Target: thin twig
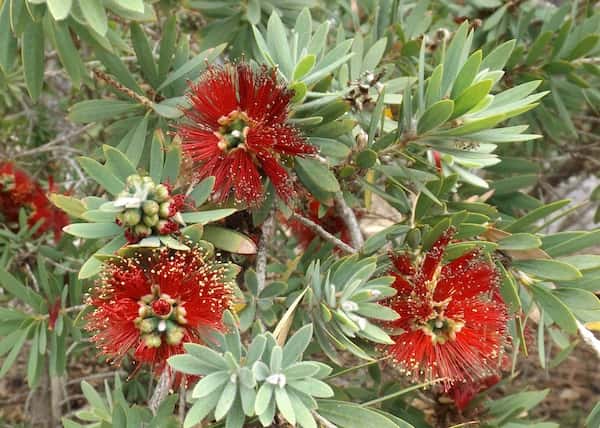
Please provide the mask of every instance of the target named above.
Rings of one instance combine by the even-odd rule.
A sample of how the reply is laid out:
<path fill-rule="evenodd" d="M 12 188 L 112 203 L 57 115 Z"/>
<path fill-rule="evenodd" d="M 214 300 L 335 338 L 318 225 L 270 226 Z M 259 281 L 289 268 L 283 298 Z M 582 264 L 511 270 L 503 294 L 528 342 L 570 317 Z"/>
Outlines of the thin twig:
<path fill-rule="evenodd" d="M 311 220 L 296 213 L 292 214 L 292 218 L 296 220 L 313 231 L 323 239 L 333 244 L 342 250 L 348 253 L 354 254 L 359 251 L 342 241 L 327 231 L 319 225 Z"/>
<path fill-rule="evenodd" d="M 166 367 L 163 371 L 154 390 L 153 394 L 149 401 L 148 405 L 153 414 L 155 414 L 163 401 L 168 395 L 174 380 L 173 374 L 170 368 Z"/>
<path fill-rule="evenodd" d="M 135 100 L 141 104 L 149 108 L 153 108 L 153 102 L 146 97 L 128 88 L 103 71 L 96 69 L 91 70 L 97 78 L 103 81 L 125 95 Z"/>
<path fill-rule="evenodd" d="M 256 260 L 256 271 L 259 294 L 266 286 L 266 276 L 267 254 L 268 253 L 267 248 L 268 244 L 272 239 L 275 228 L 274 214 L 272 211 L 262 225 L 262 234 L 259 242 Z"/>
<path fill-rule="evenodd" d="M 76 129 L 73 131 L 66 134 L 60 136 L 42 145 L 32 149 L 15 154 L 14 157 L 19 157 L 32 155 L 36 155 L 42 152 L 58 150 L 72 151 L 79 152 L 79 150 L 66 146 L 62 145 L 62 143 L 66 142 L 86 132 L 96 124 L 91 123 Z"/>
<path fill-rule="evenodd" d="M 352 246 L 356 249 L 360 249 L 364 244 L 364 240 L 355 213 L 347 204 L 341 192 L 335 193 L 335 205 L 339 216 L 343 219 L 350 234 Z"/>
<path fill-rule="evenodd" d="M 105 378 L 112 377 L 116 374 L 120 376 L 125 376 L 126 374 L 123 370 L 114 371 L 99 373 L 93 373 L 89 375 L 69 380 L 66 385 L 74 385 L 74 384 L 78 385 L 84 380 L 102 379 Z"/>

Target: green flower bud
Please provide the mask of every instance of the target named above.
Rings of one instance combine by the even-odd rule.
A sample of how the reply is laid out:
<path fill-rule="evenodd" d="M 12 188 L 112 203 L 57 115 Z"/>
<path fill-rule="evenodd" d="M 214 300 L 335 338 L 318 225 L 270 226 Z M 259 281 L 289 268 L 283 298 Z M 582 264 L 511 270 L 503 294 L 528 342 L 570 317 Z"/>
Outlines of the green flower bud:
<path fill-rule="evenodd" d="M 141 214 L 138 209 L 128 209 L 124 212 L 123 217 L 123 222 L 127 225 L 134 226 L 141 222 Z"/>
<path fill-rule="evenodd" d="M 155 214 L 150 216 L 146 215 L 143 220 L 145 225 L 146 224 L 148 227 L 152 227 L 157 225 L 159 221 L 159 218 L 157 214 Z"/>
<path fill-rule="evenodd" d="M 159 335 L 155 334 L 147 334 L 143 336 L 142 335 L 145 345 L 151 348 L 157 348 L 161 346 L 161 339 Z"/>
<path fill-rule="evenodd" d="M 406 237 L 406 241 L 410 247 L 414 249 L 418 248 L 421 243 L 421 233 L 420 229 L 414 228 L 416 229 L 411 229 L 408 233 Z"/>
<path fill-rule="evenodd" d="M 139 322 L 137 326 L 139 330 L 143 333 L 150 333 L 154 330 L 155 326 L 154 325 L 151 321 L 150 319 L 144 319 Z"/>
<path fill-rule="evenodd" d="M 168 344 L 171 345 L 178 345 L 182 340 L 184 336 L 184 331 L 181 327 L 176 327 L 171 329 L 167 332 L 166 339 Z"/>
<path fill-rule="evenodd" d="M 133 174 L 129 176 L 126 181 L 127 186 L 136 187 L 142 184 L 142 178 L 137 174 Z"/>
<path fill-rule="evenodd" d="M 169 214 L 169 210 L 170 202 L 167 201 L 160 204 L 159 213 L 160 217 L 164 218 L 168 218 Z"/>
<path fill-rule="evenodd" d="M 168 191 L 167 187 L 161 184 L 160 184 L 156 186 L 154 194 L 156 201 L 160 203 L 163 202 L 167 201 L 170 197 L 169 191 Z"/>
<path fill-rule="evenodd" d="M 138 308 L 138 313 L 141 318 L 146 318 L 152 315 L 152 311 L 150 307 L 151 306 L 145 305 L 140 305 L 139 310 Z"/>
<path fill-rule="evenodd" d="M 178 323 L 183 325 L 187 324 L 187 320 L 186 318 L 187 312 L 184 307 L 178 305 L 175 309 L 175 319 Z"/>
<path fill-rule="evenodd" d="M 142 206 L 143 210 L 146 215 L 151 216 L 157 214 L 159 210 L 159 204 L 155 201 L 151 200 L 147 200 L 145 201 L 144 201 Z"/>
<path fill-rule="evenodd" d="M 135 235 L 139 237 L 145 237 L 150 235 L 151 233 L 151 229 L 147 226 L 143 224 L 139 224 L 135 226 L 134 231 Z"/>

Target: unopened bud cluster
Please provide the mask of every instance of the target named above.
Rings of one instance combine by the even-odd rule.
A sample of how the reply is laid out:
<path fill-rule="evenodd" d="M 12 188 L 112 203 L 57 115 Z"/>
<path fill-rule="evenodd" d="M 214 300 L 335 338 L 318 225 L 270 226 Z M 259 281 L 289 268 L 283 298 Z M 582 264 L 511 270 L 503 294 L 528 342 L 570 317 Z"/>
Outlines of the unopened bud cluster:
<path fill-rule="evenodd" d="M 156 184 L 151 177 L 134 174 L 128 177 L 125 189 L 118 195 L 115 205 L 124 209 L 117 217 L 117 223 L 127 229 L 125 235 L 130 243 L 136 242 L 153 234 L 164 235 L 172 233 L 178 230 L 180 225 L 184 224 L 180 211 L 184 199 L 184 195 L 172 195 L 169 187 L 163 184 Z"/>
<path fill-rule="evenodd" d="M 161 346 L 164 340 L 168 345 L 179 345 L 183 339 L 185 334 L 184 326 L 188 323 L 186 317 L 187 313 L 184 307 L 178 305 L 177 301 L 166 294 L 158 294 L 158 288 L 155 288 L 153 293 L 142 297 L 138 303 L 139 307 L 138 316 L 134 321 L 135 325 L 140 332 L 142 341 L 150 348 L 157 348 Z"/>

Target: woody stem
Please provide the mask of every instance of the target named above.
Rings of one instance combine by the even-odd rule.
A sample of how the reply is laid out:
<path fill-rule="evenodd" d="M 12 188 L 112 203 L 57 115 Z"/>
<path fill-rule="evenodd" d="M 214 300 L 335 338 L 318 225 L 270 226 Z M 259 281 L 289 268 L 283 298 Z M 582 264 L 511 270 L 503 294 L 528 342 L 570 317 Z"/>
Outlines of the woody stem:
<path fill-rule="evenodd" d="M 335 193 L 335 206 L 339 216 L 342 218 L 350 234 L 352 246 L 355 250 L 360 250 L 364 244 L 364 240 L 355 213 L 347 204 L 341 192 Z"/>
<path fill-rule="evenodd" d="M 172 372 L 170 368 L 166 367 L 163 371 L 158 381 L 154 391 L 149 401 L 148 405 L 153 414 L 157 414 L 156 413 L 162 402 L 167 396 L 174 381 L 174 377 Z"/>

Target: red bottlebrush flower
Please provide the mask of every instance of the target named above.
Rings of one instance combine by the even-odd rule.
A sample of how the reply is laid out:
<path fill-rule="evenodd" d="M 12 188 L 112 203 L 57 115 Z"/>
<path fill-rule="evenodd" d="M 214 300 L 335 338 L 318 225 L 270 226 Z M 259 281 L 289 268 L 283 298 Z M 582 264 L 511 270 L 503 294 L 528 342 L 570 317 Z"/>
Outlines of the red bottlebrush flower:
<path fill-rule="evenodd" d="M 15 168 L 13 164 L 8 162 L 0 164 L 0 211 L 6 223 L 14 223 L 18 221 L 19 212 L 21 208 L 25 208 L 28 215 L 28 223 L 30 227 L 40 223 L 35 235 L 39 236 L 48 231 L 53 231 L 55 239 L 60 239 L 63 227 L 68 224 L 68 216 L 52 204 L 48 199 L 45 192 L 39 184 L 35 182 L 23 171 Z M 54 191 L 54 184 L 50 177 L 49 182 L 50 191 Z"/>
<path fill-rule="evenodd" d="M 282 157 L 304 156 L 316 153 L 316 148 L 308 143 L 295 128 L 286 123 L 289 105 L 294 93 L 278 82 L 275 69 L 253 70 L 248 64 L 241 63 L 209 68 L 197 83 L 192 85 L 188 97 L 192 107 L 184 112 L 189 121 L 179 127 L 178 133 L 182 137 L 184 150 L 191 159 L 199 164 L 198 174 L 200 179 L 215 175 L 215 184 L 213 192 L 219 201 L 223 201 L 231 194 L 239 201 L 252 205 L 259 203 L 263 196 L 263 185 L 261 179 L 265 176 L 271 180 L 280 197 L 287 201 L 293 192 L 293 184 L 290 175 L 282 165 Z"/>
<path fill-rule="evenodd" d="M 395 344 L 389 346 L 386 350 L 402 371 L 412 376 L 413 380 L 425 380 L 443 379 L 442 384 L 446 391 L 457 382 L 475 383 L 497 372 L 507 337 L 507 309 L 499 295 L 497 273 L 493 265 L 482 259 L 477 251 L 469 252 L 446 264 L 442 264 L 443 251 L 451 239 L 452 231 L 447 231 L 425 255 L 421 265 L 415 269 L 406 255 L 392 256 L 395 269 L 390 273 L 396 278 L 394 283 L 397 293 L 387 304 L 401 316 L 389 324 L 395 331 Z"/>
<path fill-rule="evenodd" d="M 476 382 L 460 383 L 455 384 L 449 389 L 448 394 L 458 409 L 462 411 L 469 405 L 475 396 L 497 384 L 501 379 L 500 374 L 493 374 Z"/>
<path fill-rule="evenodd" d="M 338 216 L 334 208 L 328 208 L 323 216 L 319 216 L 319 212 L 321 205 L 319 201 L 311 199 L 308 204 L 308 208 L 305 214 L 307 218 L 320 225 L 331 234 L 338 235 L 342 241 L 350 245 L 351 239 L 349 231 L 343 219 Z M 301 247 L 306 248 L 313 240 L 317 235 L 313 230 L 296 220 L 292 219 L 287 221 L 287 223 L 293 233 L 297 238 Z"/>
<path fill-rule="evenodd" d="M 224 275 L 224 266 L 206 258 L 200 250 L 177 251 L 162 247 L 152 251 L 139 253 L 132 257 L 108 263 L 103 271 L 98 285 L 93 291 L 89 303 L 96 308 L 87 318 L 87 330 L 93 334 L 92 338 L 103 354 L 118 363 L 130 352 L 137 363 L 152 365 L 158 375 L 165 367 L 166 361 L 170 356 L 184 352 L 183 343 L 200 341 L 200 332 L 204 329 L 222 329 L 222 315 L 231 303 L 231 288 Z"/>

